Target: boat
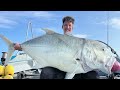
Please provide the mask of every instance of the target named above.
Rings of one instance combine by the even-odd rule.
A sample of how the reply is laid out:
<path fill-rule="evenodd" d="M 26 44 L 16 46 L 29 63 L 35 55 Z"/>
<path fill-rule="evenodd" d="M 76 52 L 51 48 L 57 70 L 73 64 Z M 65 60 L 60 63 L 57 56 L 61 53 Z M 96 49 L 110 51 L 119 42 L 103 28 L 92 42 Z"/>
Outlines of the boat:
<path fill-rule="evenodd" d="M 39 79 L 40 78 L 41 68 L 40 70 L 40 65 L 37 65 L 36 61 L 35 61 L 29 56 L 25 53 L 19 53 L 17 54 L 12 56 L 10 61 L 9 61 L 8 65 L 12 65 L 14 68 L 14 79 Z M 2 52 L 3 54 L 1 59 L 6 58 L 7 55 L 4 55 L 8 53 L 6 52 Z"/>

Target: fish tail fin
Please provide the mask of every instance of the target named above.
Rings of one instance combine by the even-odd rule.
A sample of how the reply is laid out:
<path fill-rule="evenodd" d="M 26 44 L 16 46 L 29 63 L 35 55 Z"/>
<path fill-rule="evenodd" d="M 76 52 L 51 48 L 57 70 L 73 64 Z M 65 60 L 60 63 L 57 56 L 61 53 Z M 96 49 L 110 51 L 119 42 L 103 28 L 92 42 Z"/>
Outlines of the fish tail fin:
<path fill-rule="evenodd" d="M 8 45 L 8 48 L 7 57 L 5 61 L 5 65 L 7 65 L 9 61 L 11 58 L 11 57 L 15 50 L 14 49 L 14 43 L 4 36 L 0 34 L 0 38 Z"/>

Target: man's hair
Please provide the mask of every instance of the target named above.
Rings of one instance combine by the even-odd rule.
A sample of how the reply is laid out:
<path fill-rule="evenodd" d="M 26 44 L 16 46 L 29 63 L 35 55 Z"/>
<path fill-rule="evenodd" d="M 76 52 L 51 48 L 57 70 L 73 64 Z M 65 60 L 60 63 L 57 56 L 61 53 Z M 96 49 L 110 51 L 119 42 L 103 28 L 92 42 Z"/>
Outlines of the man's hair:
<path fill-rule="evenodd" d="M 62 19 L 63 23 L 66 21 L 71 22 L 74 24 L 75 19 L 74 18 L 70 16 L 67 16 Z"/>

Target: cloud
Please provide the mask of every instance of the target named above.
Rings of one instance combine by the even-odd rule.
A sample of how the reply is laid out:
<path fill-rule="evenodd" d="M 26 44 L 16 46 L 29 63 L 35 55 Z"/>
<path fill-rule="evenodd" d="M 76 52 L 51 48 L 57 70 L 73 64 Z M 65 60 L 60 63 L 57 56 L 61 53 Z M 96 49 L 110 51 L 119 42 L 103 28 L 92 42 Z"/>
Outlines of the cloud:
<path fill-rule="evenodd" d="M 107 26 L 108 24 L 108 26 L 113 28 L 116 29 L 120 29 L 120 17 L 114 17 L 110 19 L 108 20 L 110 21 L 103 21 L 95 24 L 102 24 Z"/>
<path fill-rule="evenodd" d="M 0 11 L 0 15 L 11 17 L 16 17 L 14 16 L 18 17 L 16 16 L 21 17 L 34 17 L 32 18 L 38 17 L 36 18 L 41 17 L 46 18 L 50 18 L 56 15 L 54 15 L 54 14 L 47 11 Z"/>
<path fill-rule="evenodd" d="M 85 34 L 74 34 L 73 36 L 81 38 L 87 38 L 89 36 Z"/>
<path fill-rule="evenodd" d="M 112 18 L 109 23 L 110 25 L 111 26 L 116 29 L 120 29 L 120 18 Z"/>
<path fill-rule="evenodd" d="M 0 24 L 0 28 L 6 28 L 7 29 L 12 28 L 12 27 L 4 24 Z"/>
<path fill-rule="evenodd" d="M 55 15 L 46 11 L 40 11 L 38 12 L 33 12 L 33 16 L 36 17 L 44 17 L 49 18 L 54 16 Z"/>
<path fill-rule="evenodd" d="M 111 13 L 120 13 L 120 11 L 114 11 Z"/>
<path fill-rule="evenodd" d="M 14 25 L 18 23 L 14 21 L 9 19 L 6 17 L 0 16 L 0 24 L 7 24 Z"/>
<path fill-rule="evenodd" d="M 14 24 L 15 25 L 18 23 L 14 21 L 9 19 L 9 18 L 2 16 L 0 16 L 0 28 L 12 28 Z"/>
<path fill-rule="evenodd" d="M 33 31 L 36 33 L 46 33 L 41 29 L 43 28 L 33 28 Z"/>
<path fill-rule="evenodd" d="M 46 19 L 48 22 L 48 20 L 52 20 L 56 21 L 56 19 L 51 17 L 55 17 L 55 15 L 53 13 L 45 11 L 0 11 L 0 27 L 3 28 L 12 28 L 14 24 L 15 25 L 19 23 L 19 22 L 24 23 L 26 22 L 23 20 L 34 19 L 32 20 L 37 20 Z"/>

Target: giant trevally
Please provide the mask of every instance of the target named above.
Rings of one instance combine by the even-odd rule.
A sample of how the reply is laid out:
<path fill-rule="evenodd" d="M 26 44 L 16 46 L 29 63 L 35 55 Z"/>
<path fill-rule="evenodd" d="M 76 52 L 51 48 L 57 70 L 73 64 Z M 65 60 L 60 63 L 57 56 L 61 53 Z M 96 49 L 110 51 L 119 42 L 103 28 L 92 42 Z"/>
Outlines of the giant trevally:
<path fill-rule="evenodd" d="M 81 73 L 85 73 L 92 70 L 97 69 L 107 74 L 111 74 L 111 69 L 116 59 L 112 52 L 111 53 L 111 48 L 110 48 L 105 44 L 101 42 L 94 40 L 82 38 L 75 37 L 73 36 L 60 34 L 51 30 L 46 29 L 42 29 L 47 33 L 43 35 L 32 39 L 31 39 L 20 44 L 21 50 L 22 50 L 32 58 L 39 64 L 41 68 L 48 66 L 54 67 L 62 71 L 68 72 L 67 73 L 65 79 L 71 78 L 76 74 Z M 0 35 L 0 36 L 9 46 L 8 56 L 6 60 L 6 64 L 7 64 L 15 49 L 14 47 L 15 43 L 13 43 L 5 37 L 2 35 Z"/>

